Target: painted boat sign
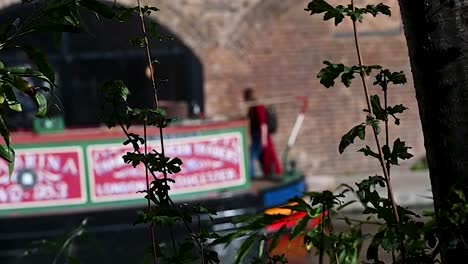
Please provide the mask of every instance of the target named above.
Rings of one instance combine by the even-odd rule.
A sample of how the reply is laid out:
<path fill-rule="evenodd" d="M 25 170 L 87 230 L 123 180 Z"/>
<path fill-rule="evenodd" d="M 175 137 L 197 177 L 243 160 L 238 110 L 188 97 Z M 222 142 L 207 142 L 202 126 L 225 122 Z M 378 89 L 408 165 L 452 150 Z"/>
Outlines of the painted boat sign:
<path fill-rule="evenodd" d="M 200 135 L 169 139 L 165 140 L 165 155 L 172 158 L 177 157 L 181 158 L 183 162 L 181 173 L 168 176 L 176 181 L 171 186 L 171 193 L 175 195 L 190 194 L 245 185 L 247 180 L 245 169 L 244 145 L 242 133 L 238 131 L 208 135 Z M 143 195 L 137 192 L 146 189 L 145 169 L 143 164 L 136 168 L 124 163 L 122 156 L 132 151 L 131 147 L 116 143 L 108 144 L 92 144 L 87 146 L 87 152 L 89 169 L 91 202 L 95 203 L 128 200 L 141 199 Z M 149 142 L 149 149 L 160 151 L 158 139 Z M 161 178 L 162 175 L 155 175 Z"/>
<path fill-rule="evenodd" d="M 124 163 L 122 156 L 131 151 L 131 147 L 122 144 L 122 134 L 111 131 L 79 130 L 60 134 L 30 135 L 19 134 L 14 138 L 16 155 L 14 171 L 10 178 L 7 162 L 0 160 L 0 217 L 30 214 L 64 213 L 91 210 L 99 210 L 110 207 L 119 208 L 145 205 L 144 194 L 138 192 L 146 189 L 145 167 L 141 165 L 136 168 Z M 245 190 L 250 188 L 250 178 L 246 176 L 248 164 L 245 154 L 247 145 L 246 138 L 245 121 L 220 124 L 216 123 L 205 126 L 171 128 L 165 139 L 165 155 L 170 158 L 179 157 L 183 162 L 180 173 L 168 176 L 176 181 L 170 186 L 173 200 L 210 199 L 227 190 Z M 160 151 L 159 138 L 154 137 L 148 141 L 149 150 Z M 157 131 L 152 130 L 149 135 L 158 135 Z"/>
<path fill-rule="evenodd" d="M 13 209 L 46 207 L 51 206 L 60 206 L 82 204 L 86 203 L 85 170 L 83 160 L 82 148 L 78 146 L 70 147 L 57 147 L 29 148 L 17 149 L 16 153 L 15 166 L 13 173 L 10 178 L 8 170 L 8 164 L 2 160 L 0 162 L 0 210 Z"/>

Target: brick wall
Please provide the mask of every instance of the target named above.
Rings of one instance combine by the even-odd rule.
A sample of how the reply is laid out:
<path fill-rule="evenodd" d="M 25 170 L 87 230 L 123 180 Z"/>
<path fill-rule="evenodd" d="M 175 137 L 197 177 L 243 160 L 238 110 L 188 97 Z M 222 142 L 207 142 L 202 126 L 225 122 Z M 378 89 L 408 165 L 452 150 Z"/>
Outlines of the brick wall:
<path fill-rule="evenodd" d="M 307 175 L 328 174 L 347 174 L 373 171 L 377 163 L 355 152 L 362 144 L 350 147 L 343 155 L 338 155 L 338 144 L 342 135 L 365 118 L 362 111 L 365 106 L 361 84 L 356 80 L 350 89 L 338 85 L 327 90 L 319 84 L 315 74 L 321 69 L 323 60 L 353 64 L 357 64 L 354 46 L 351 24 L 345 23 L 337 29 L 331 21 L 323 22 L 320 15 L 310 16 L 304 9 L 309 1 L 303 0 L 185 0 L 162 1 L 146 0 L 162 9 L 154 18 L 169 28 L 192 49 L 204 65 L 204 83 L 206 115 L 210 117 L 223 118 L 239 117 L 243 114 L 241 99 L 242 90 L 247 86 L 254 87 L 263 98 L 308 95 L 310 99 L 310 108 L 306 114 L 305 122 L 291 155 Z M 391 126 L 391 135 L 397 134 L 413 147 L 412 152 L 417 158 L 425 154 L 416 100 L 412 84 L 406 45 L 401 25 L 398 8 L 394 1 L 384 0 L 392 8 L 393 14 L 391 18 L 381 17 L 375 19 L 368 17 L 359 27 L 365 64 L 381 64 L 393 70 L 404 70 L 410 80 L 406 87 L 392 87 L 390 101 L 396 103 L 402 103 L 411 109 L 402 116 L 402 126 Z M 278 105 L 280 131 L 274 138 L 279 152 L 285 148 L 288 135 L 300 106 L 292 101 Z M 20 1 L 0 0 L 1 7 Z M 133 0 L 120 0 L 122 4 L 135 5 Z M 357 4 L 366 4 L 372 2 L 361 0 Z M 408 167 L 415 160 L 402 164 Z M 368 141 L 369 146 L 374 146 L 373 141 Z M 377 88 L 370 88 L 375 93 Z"/>

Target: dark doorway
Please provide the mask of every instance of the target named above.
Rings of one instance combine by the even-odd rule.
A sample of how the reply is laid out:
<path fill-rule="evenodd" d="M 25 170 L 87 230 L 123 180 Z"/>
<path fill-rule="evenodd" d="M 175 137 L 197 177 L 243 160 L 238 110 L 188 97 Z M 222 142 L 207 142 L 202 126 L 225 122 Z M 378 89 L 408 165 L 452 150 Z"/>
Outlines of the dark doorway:
<path fill-rule="evenodd" d="M 100 103 L 102 99 L 100 92 L 100 87 L 105 81 L 118 79 L 124 81 L 130 89 L 132 96 L 129 100 L 130 104 L 136 107 L 144 107 L 153 106 L 153 91 L 150 79 L 146 72 L 147 64 L 146 53 L 144 49 L 130 44 L 131 39 L 141 36 L 141 29 L 139 18 L 135 16 L 125 23 L 114 21 L 98 20 L 93 14 L 83 14 L 85 32 L 79 34 L 67 33 L 63 34 L 62 39 L 58 47 L 54 42 L 50 35 L 38 35 L 21 40 L 30 45 L 40 47 L 46 51 L 50 62 L 56 71 L 58 88 L 56 91 L 58 104 L 62 109 L 58 114 L 64 115 L 66 127 L 86 127 L 100 125 Z M 160 61 L 155 66 L 155 74 L 158 81 L 158 98 L 167 106 L 173 105 L 179 107 L 168 114 L 181 119 L 203 112 L 204 105 L 203 94 L 203 69 L 199 59 L 195 55 L 178 37 L 162 25 L 158 25 L 159 33 L 168 40 L 151 40 L 152 60 Z M 11 50 L 2 54 L 2 61 L 9 66 L 28 65 L 31 64 L 23 53 L 18 50 Z M 0 12 L 0 24 L 27 13 L 24 6 L 17 5 Z"/>

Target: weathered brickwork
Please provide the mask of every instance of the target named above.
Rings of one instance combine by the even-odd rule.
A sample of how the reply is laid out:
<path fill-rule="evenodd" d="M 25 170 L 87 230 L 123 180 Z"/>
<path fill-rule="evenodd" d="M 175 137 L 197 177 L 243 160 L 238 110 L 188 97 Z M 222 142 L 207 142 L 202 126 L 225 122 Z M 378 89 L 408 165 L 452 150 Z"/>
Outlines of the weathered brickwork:
<path fill-rule="evenodd" d="M 342 62 L 349 65 L 356 64 L 356 60 L 351 23 L 345 23 L 336 28 L 332 21 L 322 22 L 320 16 L 310 16 L 305 10 L 308 0 L 149 0 L 145 3 L 158 6 L 161 10 L 155 17 L 159 23 L 164 24 L 191 48 L 204 64 L 204 83 L 206 115 L 210 117 L 225 118 L 242 116 L 241 91 L 246 86 L 254 87 L 259 95 L 266 97 L 299 96 L 306 95 L 310 97 L 310 105 L 305 122 L 291 155 L 307 175 L 328 174 L 347 174 L 374 171 L 375 161 L 365 158 L 355 151 L 361 144 L 349 148 L 343 155 L 339 155 L 337 146 L 341 136 L 353 126 L 361 122 L 364 116 L 362 110 L 365 106 L 361 84 L 357 79 L 349 90 L 340 85 L 326 89 L 319 84 L 316 75 L 323 65 L 322 61 Z M 386 4 L 392 6 L 393 17 L 369 18 L 359 25 L 361 46 L 365 64 L 381 64 L 393 70 L 404 70 L 411 81 L 404 87 L 392 87 L 390 99 L 392 103 L 402 103 L 411 109 L 402 116 L 402 126 L 391 126 L 390 135 L 398 134 L 413 147 L 412 152 L 417 158 L 425 154 L 416 100 L 412 85 L 407 50 L 396 1 L 385 0 Z M 275 137 L 278 151 L 283 150 L 300 105 L 294 102 L 277 105 L 279 112 L 280 131 Z M 0 0 L 1 8 L 21 1 Z M 134 5 L 134 0 L 119 0 L 121 4 Z M 357 4 L 366 4 L 372 2 L 361 0 Z M 368 141 L 369 146 L 374 146 L 374 142 Z M 371 88 L 371 92 L 377 92 L 377 88 Z M 402 166 L 410 166 L 408 162 Z"/>

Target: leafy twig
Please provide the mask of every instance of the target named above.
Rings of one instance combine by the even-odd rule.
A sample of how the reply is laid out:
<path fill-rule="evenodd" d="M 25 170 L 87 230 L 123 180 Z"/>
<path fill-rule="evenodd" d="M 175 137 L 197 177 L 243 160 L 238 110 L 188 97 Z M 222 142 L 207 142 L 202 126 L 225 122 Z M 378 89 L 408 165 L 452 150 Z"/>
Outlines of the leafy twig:
<path fill-rule="evenodd" d="M 391 184 L 390 179 L 389 171 L 387 169 L 381 148 L 380 142 L 377 131 L 375 126 L 372 126 L 374 136 L 378 151 L 379 160 L 381 165 L 384 176 L 387 182 L 387 187 L 389 191 L 389 198 L 392 204 L 392 206 L 396 223 L 400 222 L 399 216 Z M 369 115 L 373 116 L 371 104 L 366 81 L 364 71 L 360 71 L 360 75 L 362 82 Z M 357 56 L 359 65 L 361 66 L 363 65 L 357 32 L 356 20 L 352 20 L 354 37 Z M 351 4 L 354 12 L 354 0 L 351 0 Z"/>
<path fill-rule="evenodd" d="M 372 126 L 374 136 L 378 151 L 378 155 L 381 167 L 383 172 L 387 187 L 388 191 L 388 199 L 390 200 L 394 215 L 395 222 L 397 225 L 400 224 L 400 219 L 398 211 L 398 207 L 396 203 L 391 183 L 389 167 L 390 167 L 388 162 L 386 165 L 385 161 L 380 144 L 377 131 L 375 126 Z M 361 66 L 363 65 L 362 58 L 360 50 L 359 41 L 357 33 L 357 29 L 356 20 L 352 18 L 353 32 L 357 56 L 359 65 Z M 373 116 L 373 114 L 369 95 L 366 81 L 364 71 L 360 71 L 360 75 L 362 82 L 366 99 L 368 110 L 369 115 Z M 400 247 L 402 258 L 404 263 L 406 263 L 406 252 L 405 248 L 404 239 L 400 237 L 401 239 L 401 247 Z M 388 147 L 388 121 L 385 122 L 386 130 L 386 141 Z M 354 13 L 355 8 L 354 0 L 351 0 L 351 7 Z M 385 92 L 385 109 L 387 109 L 387 102 L 386 89 Z"/>

